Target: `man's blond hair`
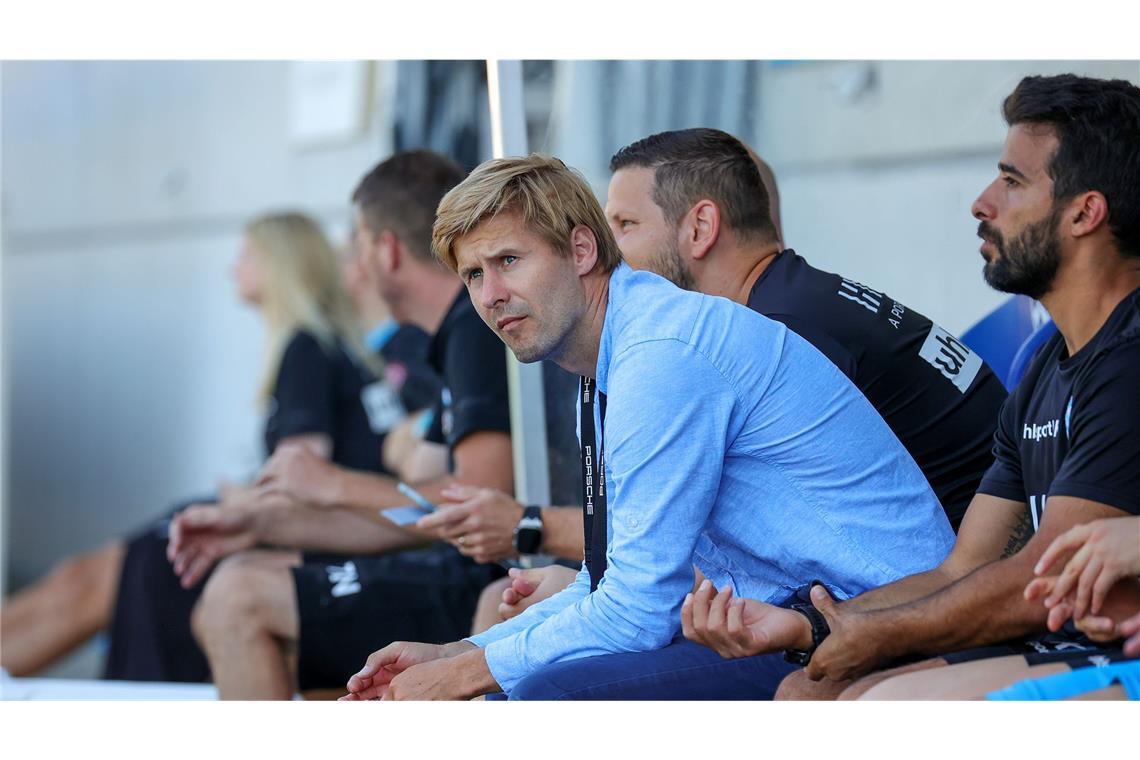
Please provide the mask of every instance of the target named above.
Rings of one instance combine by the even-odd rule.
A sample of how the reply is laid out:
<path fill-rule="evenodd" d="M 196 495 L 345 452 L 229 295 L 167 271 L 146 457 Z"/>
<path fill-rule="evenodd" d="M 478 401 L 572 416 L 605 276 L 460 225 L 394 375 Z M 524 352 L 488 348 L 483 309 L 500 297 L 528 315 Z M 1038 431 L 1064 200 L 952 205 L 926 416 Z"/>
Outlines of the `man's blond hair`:
<path fill-rule="evenodd" d="M 558 253 L 569 255 L 571 231 L 578 225 L 584 225 L 593 231 L 596 242 L 599 266 L 603 272 L 611 272 L 623 259 L 599 203 L 582 175 L 554 157 L 540 154 L 532 154 L 524 158 L 503 158 L 490 160 L 480 165 L 463 181 L 444 196 L 438 208 L 432 234 L 432 246 L 436 256 L 453 271 L 458 271 L 455 243 L 486 221 L 504 212 L 520 214 L 529 230 L 550 244 Z"/>

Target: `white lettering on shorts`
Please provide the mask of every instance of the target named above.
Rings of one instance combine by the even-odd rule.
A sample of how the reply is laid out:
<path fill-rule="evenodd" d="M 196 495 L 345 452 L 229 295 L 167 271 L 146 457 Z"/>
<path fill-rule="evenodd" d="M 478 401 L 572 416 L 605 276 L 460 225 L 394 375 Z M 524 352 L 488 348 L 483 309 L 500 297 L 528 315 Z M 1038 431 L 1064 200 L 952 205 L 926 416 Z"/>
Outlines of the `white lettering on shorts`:
<path fill-rule="evenodd" d="M 348 561 L 343 566 L 329 565 L 326 569 L 329 581 L 332 585 L 331 593 L 333 597 L 342 597 L 357 593 L 361 590 L 357 570 L 353 561 Z"/>

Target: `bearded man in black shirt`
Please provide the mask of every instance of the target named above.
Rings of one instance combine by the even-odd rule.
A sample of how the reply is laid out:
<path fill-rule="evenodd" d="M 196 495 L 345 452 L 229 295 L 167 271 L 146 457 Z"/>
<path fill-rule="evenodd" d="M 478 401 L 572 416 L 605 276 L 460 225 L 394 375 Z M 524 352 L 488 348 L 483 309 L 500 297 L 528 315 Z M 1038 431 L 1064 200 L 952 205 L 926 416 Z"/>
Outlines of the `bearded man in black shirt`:
<path fill-rule="evenodd" d="M 821 351 L 862 391 L 917 462 L 940 501 L 956 531 L 981 478 L 993 460 L 990 443 L 1006 391 L 988 366 L 951 334 L 912 309 L 863 284 L 813 267 L 793 250 L 784 248 L 768 207 L 770 194 L 761 172 L 762 162 L 735 138 L 717 129 L 698 128 L 653 134 L 622 149 L 613 156 L 606 215 L 629 265 L 656 272 L 683 288 L 729 298 L 787 326 Z"/>
<path fill-rule="evenodd" d="M 760 650 L 804 647 L 811 655 L 806 670 L 786 678 L 779 695 L 823 697 L 840 693 L 854 679 L 906 657 L 943 652 L 952 654 L 861 679 L 844 694 L 900 698 L 919 696 L 976 697 L 1025 677 L 1122 659 L 1119 624 L 1140 609 L 1140 586 L 1131 577 L 1114 584 L 1098 610 L 1076 610 L 1075 627 L 1048 632 L 1049 609 L 1022 594 L 1047 546 L 1074 525 L 1140 512 L 1140 406 L 1136 391 L 1140 370 L 1140 103 L 1140 89 L 1128 82 L 1062 76 L 1025 78 L 1003 104 L 1003 113 L 1010 127 L 998 166 L 999 175 L 974 202 L 987 283 L 998 289 L 1040 299 L 1058 327 L 1002 410 L 994 447 L 995 458 L 967 512 L 953 550 L 944 564 L 838 604 L 819 586 L 810 595 L 827 626 L 810 626 L 805 616 L 744 600 L 726 617 L 724 599 L 700 591 L 682 611 L 686 635 L 731 657 L 757 653 L 757 635 L 780 632 Z M 1082 635 L 1081 630 L 1106 642 L 1100 646 Z"/>

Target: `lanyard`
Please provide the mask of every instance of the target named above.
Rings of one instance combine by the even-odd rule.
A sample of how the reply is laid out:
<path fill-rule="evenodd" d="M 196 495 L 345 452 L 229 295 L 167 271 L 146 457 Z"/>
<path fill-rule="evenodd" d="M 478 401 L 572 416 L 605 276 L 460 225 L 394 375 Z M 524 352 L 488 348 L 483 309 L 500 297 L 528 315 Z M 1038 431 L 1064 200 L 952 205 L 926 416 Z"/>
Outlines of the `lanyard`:
<path fill-rule="evenodd" d="M 581 377 L 581 406 L 580 419 L 584 520 L 584 557 L 591 581 L 591 592 L 596 589 L 606 569 L 607 529 L 607 505 L 603 445 L 606 398 L 605 393 L 597 392 L 603 436 L 595 436 L 593 408 L 595 391 L 595 379 L 587 377 Z"/>

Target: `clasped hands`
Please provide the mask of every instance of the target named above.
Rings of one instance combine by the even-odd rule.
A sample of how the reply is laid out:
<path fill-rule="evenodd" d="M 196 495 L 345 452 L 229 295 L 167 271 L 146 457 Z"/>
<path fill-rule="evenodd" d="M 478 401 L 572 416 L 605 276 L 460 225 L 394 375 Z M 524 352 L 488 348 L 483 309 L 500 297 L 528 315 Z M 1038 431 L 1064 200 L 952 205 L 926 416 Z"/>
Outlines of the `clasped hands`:
<path fill-rule="evenodd" d="M 1026 586 L 1023 594 L 1028 601 L 1041 600 L 1049 611 L 1047 621 L 1048 628 L 1055 632 L 1071 617 L 1077 628 L 1096 641 L 1105 642 L 1128 637 L 1124 645 L 1125 655 L 1132 656 L 1140 655 L 1140 611 L 1119 622 L 1105 613 L 1105 599 L 1116 584 L 1134 582 L 1140 574 L 1140 517 L 1119 517 L 1099 520 L 1075 526 L 1055 539 L 1040 558 L 1034 570 L 1037 577 Z M 1045 575 L 1067 554 L 1068 559 L 1060 573 L 1052 576 Z"/>

